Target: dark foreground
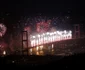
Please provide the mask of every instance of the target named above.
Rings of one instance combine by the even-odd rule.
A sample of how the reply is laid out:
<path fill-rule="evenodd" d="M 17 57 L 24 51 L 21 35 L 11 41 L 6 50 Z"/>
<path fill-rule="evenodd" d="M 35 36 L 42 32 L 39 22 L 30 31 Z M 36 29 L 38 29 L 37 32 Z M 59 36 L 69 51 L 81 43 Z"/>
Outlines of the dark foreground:
<path fill-rule="evenodd" d="M 12 68 L 10 67 L 14 68 L 18 67 L 22 68 L 23 67 L 28 68 L 32 67 L 33 68 L 37 67 L 35 68 L 41 68 L 39 69 L 45 68 L 49 68 L 56 69 L 54 68 L 58 69 L 57 68 L 59 69 L 64 68 L 68 69 L 69 68 L 85 68 L 85 56 L 84 58 L 85 54 L 74 54 L 76 55 L 68 56 L 53 56 L 49 55 L 43 56 L 39 56 L 31 55 L 33 56 L 28 56 L 22 55 L 24 56 L 14 55 L 2 57 L 0 57 L 0 64 L 1 66 L 0 67 L 5 66 L 3 68 L 7 67 L 8 68 Z"/>

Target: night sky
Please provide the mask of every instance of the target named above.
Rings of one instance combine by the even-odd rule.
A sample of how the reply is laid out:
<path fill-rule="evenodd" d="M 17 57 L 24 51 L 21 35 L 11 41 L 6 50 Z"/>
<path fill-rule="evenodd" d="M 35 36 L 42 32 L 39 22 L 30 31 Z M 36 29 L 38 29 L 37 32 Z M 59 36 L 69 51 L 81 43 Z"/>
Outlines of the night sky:
<path fill-rule="evenodd" d="M 59 1 L 47 0 L 43 1 L 45 0 L 40 1 L 42 0 L 38 1 L 40 0 L 35 1 L 33 0 L 26 0 L 28 1 L 22 0 L 24 1 L 18 0 L 13 0 L 15 1 L 9 0 L 5 0 L 0 1 L 0 21 L 6 23 L 4 24 L 8 25 L 12 23 L 14 23 L 14 24 L 19 21 L 21 17 L 36 16 L 38 14 L 40 14 L 48 16 L 66 16 L 68 15 L 72 17 L 72 19 L 76 20 L 74 21 L 78 20 L 83 21 L 85 20 L 84 17 L 84 11 L 85 13 L 84 9 L 84 5 L 83 2 L 77 1 L 60 0 Z"/>

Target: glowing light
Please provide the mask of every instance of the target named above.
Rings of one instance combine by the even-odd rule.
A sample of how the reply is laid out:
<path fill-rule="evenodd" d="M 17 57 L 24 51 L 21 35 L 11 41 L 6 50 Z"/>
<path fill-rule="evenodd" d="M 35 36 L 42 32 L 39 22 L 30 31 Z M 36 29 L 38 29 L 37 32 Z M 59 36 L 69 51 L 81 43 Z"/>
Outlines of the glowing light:
<path fill-rule="evenodd" d="M 72 31 L 68 31 L 64 30 L 65 31 L 60 31 L 50 32 L 44 33 L 41 35 L 39 34 L 35 36 L 31 36 L 34 38 L 30 40 L 31 42 L 31 46 L 38 46 L 39 45 L 48 43 L 58 41 L 69 39 L 73 38 L 72 37 Z"/>
<path fill-rule="evenodd" d="M 53 33 L 50 33 L 50 35 L 53 35 Z"/>
<path fill-rule="evenodd" d="M 49 32 L 47 32 L 47 35 L 49 35 Z"/>
<path fill-rule="evenodd" d="M 32 55 L 33 48 L 32 50 L 32 47 L 29 51 L 30 55 Z"/>
<path fill-rule="evenodd" d="M 40 35 L 37 36 L 40 38 Z"/>
<path fill-rule="evenodd" d="M 69 31 L 70 34 L 72 34 L 72 31 Z"/>
<path fill-rule="evenodd" d="M 36 48 L 37 52 L 39 49 L 38 45 Z"/>
<path fill-rule="evenodd" d="M 39 52 L 36 52 L 36 55 L 39 55 Z"/>
<path fill-rule="evenodd" d="M 6 55 L 6 51 L 3 51 L 3 55 Z"/>
<path fill-rule="evenodd" d="M 53 33 L 56 34 L 56 32 Z"/>
<path fill-rule="evenodd" d="M 64 31 L 65 35 L 67 32 L 65 29 Z"/>
<path fill-rule="evenodd" d="M 35 38 L 35 36 L 32 37 Z"/>
<path fill-rule="evenodd" d="M 31 47 L 30 52 L 32 52 L 32 48 Z"/>
<path fill-rule="evenodd" d="M 40 51 L 40 55 L 43 55 L 45 53 L 42 51 Z"/>
<path fill-rule="evenodd" d="M 43 49 L 43 45 L 41 45 L 40 48 L 41 51 Z"/>
<path fill-rule="evenodd" d="M 54 46 L 52 43 L 52 50 Z"/>
<path fill-rule="evenodd" d="M 12 61 L 13 64 L 15 61 Z"/>
<path fill-rule="evenodd" d="M 36 45 L 38 45 L 38 40 L 36 40 Z"/>
<path fill-rule="evenodd" d="M 5 25 L 4 24 L 0 24 L 0 37 L 1 37 L 5 34 L 7 29 Z"/>

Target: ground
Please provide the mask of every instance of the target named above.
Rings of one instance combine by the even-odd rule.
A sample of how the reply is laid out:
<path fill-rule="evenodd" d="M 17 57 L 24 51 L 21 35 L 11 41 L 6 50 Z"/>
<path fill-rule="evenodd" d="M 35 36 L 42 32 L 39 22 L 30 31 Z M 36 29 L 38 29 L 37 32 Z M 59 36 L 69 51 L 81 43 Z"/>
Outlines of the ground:
<path fill-rule="evenodd" d="M 61 57 L 63 56 L 52 56 L 48 55 L 44 56 L 34 56 L 36 55 L 28 56 L 24 56 L 26 55 L 21 56 L 17 55 L 16 57 L 16 55 L 1 57 L 0 60 L 0 64 L 6 66 L 11 67 L 11 66 L 15 68 L 16 67 L 20 67 L 20 68 L 24 67 L 31 68 L 29 67 L 35 68 L 35 67 L 39 68 L 40 66 L 41 70 L 43 68 L 57 68 L 55 69 L 60 68 L 58 69 L 65 68 L 80 68 L 84 67 L 84 66 L 83 62 L 84 64 L 85 62 L 84 58 L 85 54 L 74 54 L 76 55 L 66 56 Z"/>

